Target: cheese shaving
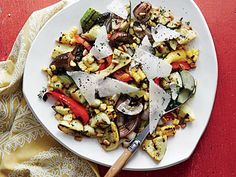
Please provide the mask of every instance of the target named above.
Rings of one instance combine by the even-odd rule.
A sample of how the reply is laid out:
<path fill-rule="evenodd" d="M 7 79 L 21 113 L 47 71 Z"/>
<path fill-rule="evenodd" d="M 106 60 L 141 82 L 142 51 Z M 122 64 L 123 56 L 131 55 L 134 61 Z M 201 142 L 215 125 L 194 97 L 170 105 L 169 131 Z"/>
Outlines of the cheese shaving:
<path fill-rule="evenodd" d="M 151 33 L 153 37 L 154 41 L 158 43 L 159 42 L 167 41 L 169 40 L 178 38 L 180 35 L 180 33 L 176 32 L 176 31 L 166 27 L 166 26 L 159 24 L 155 27 L 152 27 L 151 29 Z"/>
<path fill-rule="evenodd" d="M 127 10 L 125 6 L 127 5 L 125 3 L 127 2 L 124 0 L 113 0 L 107 7 L 108 10 L 113 13 L 124 19 L 126 19 L 128 15 L 128 14 Z"/>
<path fill-rule="evenodd" d="M 143 49 L 138 49 L 136 52 L 136 54 L 134 60 L 142 65 L 142 68 L 146 75 L 148 79 L 153 79 L 157 77 L 166 77 L 170 75 L 172 68 L 172 67 L 170 64 L 163 60 L 155 56 L 150 53 L 148 53 L 142 50 Z"/>
<path fill-rule="evenodd" d="M 150 133 L 151 133 L 154 131 L 158 123 L 165 111 L 171 99 L 171 96 L 162 89 L 161 87 L 154 83 L 154 81 L 150 79 L 149 82 L 149 92 L 150 96 L 149 105 L 150 109 L 149 118 L 150 125 L 149 123 Z"/>
<path fill-rule="evenodd" d="M 104 26 L 102 26 L 95 42 L 94 45 L 90 51 L 90 52 L 95 58 L 99 60 L 100 59 L 105 58 L 113 54 L 113 52 L 109 44 L 109 39 L 108 41 L 106 27 Z"/>
<path fill-rule="evenodd" d="M 68 75 L 70 75 L 78 87 L 81 93 L 85 98 L 87 102 L 91 105 L 95 100 L 95 94 L 99 79 L 100 80 L 101 80 L 101 76 L 100 78 L 99 75 L 84 73 L 86 72 L 76 71 L 74 72 L 67 72 Z"/>
<path fill-rule="evenodd" d="M 124 82 L 115 79 L 109 78 L 107 78 L 105 79 L 99 83 L 98 90 L 100 98 L 101 97 L 113 96 L 113 95 L 122 93 L 125 94 L 138 91 L 139 89 L 136 87 L 130 85 Z"/>

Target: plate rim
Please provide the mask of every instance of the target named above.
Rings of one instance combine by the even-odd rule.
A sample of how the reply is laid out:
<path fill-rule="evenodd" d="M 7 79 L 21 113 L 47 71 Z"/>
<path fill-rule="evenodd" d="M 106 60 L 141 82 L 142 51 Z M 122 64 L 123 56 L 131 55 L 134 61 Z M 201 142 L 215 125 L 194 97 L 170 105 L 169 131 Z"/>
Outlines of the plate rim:
<path fill-rule="evenodd" d="M 216 71 L 215 76 L 216 81 L 213 87 L 214 87 L 214 96 L 212 99 L 213 103 L 212 103 L 210 112 L 209 113 L 209 117 L 204 128 L 202 133 L 200 136 L 191 152 L 188 156 L 174 163 L 164 166 L 160 167 L 140 168 L 139 169 L 133 168 L 129 168 L 125 167 L 121 170 L 134 171 L 148 171 L 159 170 L 171 167 L 181 163 L 185 161 L 191 157 L 195 150 L 201 138 L 205 132 L 206 129 L 211 118 L 212 111 L 215 103 L 218 81 L 218 62 L 216 50 L 212 35 L 206 20 L 203 14 L 198 6 L 194 1 L 195 0 L 189 0 L 193 5 L 198 12 L 198 13 L 206 28 L 207 35 L 209 36 L 211 45 L 213 50 L 212 52 L 214 60 L 215 60 L 214 71 Z M 34 111 L 26 95 L 25 84 L 25 72 L 23 74 L 23 80 L 22 87 L 23 95 L 26 101 L 29 108 L 36 119 L 48 134 L 52 137 L 60 144 L 68 150 L 78 156 L 84 159 L 95 163 L 101 165 L 108 167 L 109 167 L 112 166 L 105 163 L 97 161 L 99 160 L 94 160 L 87 157 L 78 153 L 71 148 L 70 147 L 55 136 L 53 134 L 41 121 Z M 32 47 L 35 43 L 36 40 L 40 34 L 51 20 L 60 13 L 74 4 L 82 0 L 72 0 L 75 1 L 70 3 L 60 10 L 49 19 L 43 26 L 39 31 L 38 33 L 31 44 L 31 46 L 28 52 L 27 59 L 31 51 Z M 26 66 L 28 59 L 27 61 L 26 59 L 25 65 Z M 24 70 L 24 72 L 26 68 L 25 66 Z"/>

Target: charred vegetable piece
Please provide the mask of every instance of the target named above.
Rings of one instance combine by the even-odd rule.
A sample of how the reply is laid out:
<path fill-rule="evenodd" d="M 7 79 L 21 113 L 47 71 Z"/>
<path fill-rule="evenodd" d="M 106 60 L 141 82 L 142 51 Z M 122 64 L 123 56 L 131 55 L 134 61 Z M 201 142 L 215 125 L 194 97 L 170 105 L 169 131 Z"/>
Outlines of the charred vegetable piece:
<path fill-rule="evenodd" d="M 140 120 L 139 116 L 135 116 L 133 117 L 129 117 L 128 120 L 125 121 L 123 125 L 119 126 L 119 134 L 121 138 L 123 138 L 130 134 L 132 132 L 136 129 L 138 125 Z"/>
<path fill-rule="evenodd" d="M 91 29 L 91 27 L 95 24 L 97 19 L 102 15 L 94 9 L 93 8 L 89 8 L 85 13 L 81 19 L 80 20 L 81 26 L 83 30 L 83 32 L 86 32 Z"/>
<path fill-rule="evenodd" d="M 77 62 L 81 61 L 81 60 L 83 57 L 83 52 L 85 48 L 82 44 L 78 44 L 71 53 L 72 53 L 73 56 L 75 56 L 75 61 Z"/>
<path fill-rule="evenodd" d="M 63 121 L 65 120 L 61 121 L 60 121 L 58 125 L 58 128 L 62 131 L 67 134 L 72 134 L 77 132 L 80 133 L 82 132 L 84 128 L 83 127 L 82 123 L 78 120 L 72 120 L 71 122 L 67 121 Z"/>
<path fill-rule="evenodd" d="M 146 139 L 143 143 L 142 146 L 143 150 L 147 152 L 151 158 L 152 157 L 155 160 L 159 162 L 160 161 L 162 160 L 166 151 L 167 145 L 167 136 L 160 136 L 151 140 Z"/>
<path fill-rule="evenodd" d="M 98 140 L 102 147 L 105 151 L 111 151 L 116 149 L 117 147 L 118 149 L 119 143 L 119 135 L 117 127 L 115 123 L 113 122 L 111 122 L 110 126 L 105 129 L 104 134 L 101 138 L 98 138 Z"/>
<path fill-rule="evenodd" d="M 89 137 L 92 137 L 96 135 L 95 129 L 89 125 L 85 125 L 84 127 L 83 134 L 84 134 Z"/>
<path fill-rule="evenodd" d="M 104 128 L 108 127 L 111 123 L 111 122 L 107 114 L 102 112 L 99 113 L 91 119 L 90 120 L 90 125 L 95 128 L 99 127 Z"/>
<path fill-rule="evenodd" d="M 74 134 L 74 130 L 70 129 L 70 125 L 68 121 L 60 121 L 58 125 L 58 129 L 67 134 Z"/>
<path fill-rule="evenodd" d="M 107 12 L 102 14 L 101 15 L 101 16 L 97 18 L 96 22 L 94 23 L 100 25 L 101 26 L 105 25 L 108 32 L 111 30 L 111 13 Z"/>
<path fill-rule="evenodd" d="M 112 46 L 118 45 L 122 43 L 126 43 L 131 44 L 135 42 L 133 39 L 133 38 L 129 33 L 123 32 L 115 32 L 115 34 L 114 32 L 110 38 L 110 42 L 108 43 Z"/>
<path fill-rule="evenodd" d="M 69 51 L 68 53 L 62 54 L 58 56 L 54 59 L 50 65 L 50 66 L 54 65 L 56 67 L 56 71 L 62 71 L 62 72 L 66 71 L 70 71 L 77 70 L 77 67 L 75 66 L 71 66 L 71 60 L 72 62 L 75 58 Z"/>
<path fill-rule="evenodd" d="M 46 92 L 44 96 L 44 100 L 46 101 L 46 100 L 48 96 L 48 95 L 52 95 L 54 98 L 68 106 L 72 111 L 75 115 L 77 117 L 81 118 L 84 124 L 87 124 L 89 120 L 89 116 L 87 111 L 85 107 L 84 107 L 80 104 L 75 101 L 71 98 L 59 93 L 55 91 L 48 91 L 50 92 Z"/>
<path fill-rule="evenodd" d="M 133 11 L 134 15 L 139 21 L 144 22 L 148 21 L 150 17 L 150 12 L 152 8 L 152 5 L 150 3 L 146 2 L 141 2 L 141 3 L 137 5 Z"/>

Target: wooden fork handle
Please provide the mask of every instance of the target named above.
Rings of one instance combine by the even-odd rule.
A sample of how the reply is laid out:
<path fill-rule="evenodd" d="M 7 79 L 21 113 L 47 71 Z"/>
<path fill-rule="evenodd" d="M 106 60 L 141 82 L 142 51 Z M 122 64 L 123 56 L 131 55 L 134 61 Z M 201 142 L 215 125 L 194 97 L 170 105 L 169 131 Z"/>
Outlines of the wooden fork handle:
<path fill-rule="evenodd" d="M 104 177 L 113 177 L 117 175 L 121 170 L 126 163 L 129 159 L 133 153 L 127 149 L 123 152 L 123 153 L 117 160 L 113 165 L 111 168 L 110 166 L 110 168 Z"/>

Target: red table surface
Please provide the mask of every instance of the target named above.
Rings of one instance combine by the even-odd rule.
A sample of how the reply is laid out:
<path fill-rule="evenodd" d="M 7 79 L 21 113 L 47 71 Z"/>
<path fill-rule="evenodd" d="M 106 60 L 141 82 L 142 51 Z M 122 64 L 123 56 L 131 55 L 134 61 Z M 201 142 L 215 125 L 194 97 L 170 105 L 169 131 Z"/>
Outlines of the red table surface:
<path fill-rule="evenodd" d="M 236 164 L 234 161 L 236 157 L 236 113 L 234 108 L 236 101 L 235 97 L 236 87 L 236 25 L 236 0 L 195 0 L 204 14 L 210 28 L 215 44 L 217 52 L 219 68 L 219 77 L 218 86 L 215 103 L 209 124 L 196 149 L 192 156 L 186 161 L 173 167 L 157 171 L 145 172 L 135 172 L 123 171 L 118 175 L 121 177 L 153 176 L 170 177 L 174 177 L 178 176 L 185 177 L 195 176 L 202 177 L 230 177 L 236 176 Z M 33 11 L 47 6 L 56 2 L 58 0 L 18 0 L 12 1 L 4 0 L 0 0 L 0 61 L 6 59 L 9 53 L 19 31 L 27 19 Z M 104 175 L 108 168 L 99 165 L 99 169 L 102 176 Z"/>

